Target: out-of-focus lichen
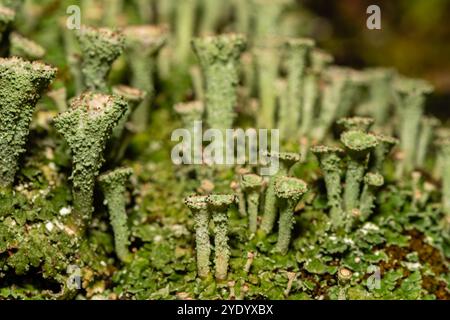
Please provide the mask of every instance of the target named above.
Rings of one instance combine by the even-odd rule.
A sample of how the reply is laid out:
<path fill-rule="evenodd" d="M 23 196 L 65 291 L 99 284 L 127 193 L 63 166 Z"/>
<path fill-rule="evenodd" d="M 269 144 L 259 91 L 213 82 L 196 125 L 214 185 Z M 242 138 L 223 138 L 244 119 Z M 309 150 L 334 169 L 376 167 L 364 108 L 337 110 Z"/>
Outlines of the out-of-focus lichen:
<path fill-rule="evenodd" d="M 207 123 L 210 128 L 219 129 L 225 129 L 232 128 L 233 122 L 235 115 L 234 109 L 237 102 L 237 98 L 236 89 L 239 81 L 238 70 L 239 58 L 246 45 L 245 39 L 242 35 L 234 34 L 226 34 L 218 36 L 211 36 L 194 39 L 192 43 L 195 52 L 200 62 L 205 79 L 206 91 L 206 115 Z"/>
<path fill-rule="evenodd" d="M 9 50 L 10 56 L 20 57 L 26 60 L 30 60 L 32 61 L 42 59 L 46 53 L 44 48 L 38 44 L 31 40 L 26 38 L 15 32 L 11 32 L 9 40 L 10 40 L 10 46 Z"/>
<path fill-rule="evenodd" d="M 124 39 L 122 33 L 105 28 L 97 28 L 82 26 L 80 30 L 77 30 L 76 36 L 79 42 L 82 53 L 82 59 L 81 68 L 84 80 L 84 85 L 87 90 L 106 92 L 108 91 L 107 78 L 113 62 L 119 57 L 123 50 L 124 44 Z"/>
<path fill-rule="evenodd" d="M 246 195 L 247 205 L 247 212 L 249 232 L 251 235 L 256 233 L 257 229 L 258 216 L 260 200 L 260 194 L 264 181 L 260 176 L 253 174 L 245 174 L 241 176 L 240 183 L 241 188 Z"/>

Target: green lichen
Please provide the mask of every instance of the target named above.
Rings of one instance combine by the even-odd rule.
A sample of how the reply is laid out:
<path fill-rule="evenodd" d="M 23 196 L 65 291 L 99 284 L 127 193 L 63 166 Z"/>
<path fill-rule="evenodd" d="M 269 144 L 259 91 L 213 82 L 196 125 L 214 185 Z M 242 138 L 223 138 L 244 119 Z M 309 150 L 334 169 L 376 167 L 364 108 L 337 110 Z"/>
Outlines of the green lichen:
<path fill-rule="evenodd" d="M 25 151 L 25 147 L 29 133 L 29 129 L 36 104 L 42 92 L 50 83 L 55 76 L 56 70 L 51 67 L 41 63 L 33 63 L 27 62 L 19 58 L 11 58 L 7 59 L 0 59 L 0 151 L 0 187 L 5 188 L 9 187 L 13 184 L 15 175 L 18 169 L 19 156 Z"/>
<path fill-rule="evenodd" d="M 230 255 L 230 249 L 228 241 L 228 208 L 237 201 L 234 195 L 209 195 L 206 200 L 207 204 L 211 211 L 212 219 L 214 223 L 214 233 L 215 255 L 215 277 L 219 280 L 225 280 L 227 277 Z"/>
<path fill-rule="evenodd" d="M 104 195 L 108 209 L 110 221 L 113 229 L 114 235 L 115 250 L 118 257 L 122 262 L 131 262 L 131 255 L 128 249 L 130 241 L 130 232 L 127 223 L 126 202 L 126 184 L 133 173 L 133 170 L 129 168 L 119 168 L 100 175 L 98 181 Z"/>
<path fill-rule="evenodd" d="M 447 140 L 442 140 L 438 142 L 439 151 L 441 156 L 442 162 L 442 202 L 443 210 L 449 217 L 450 213 L 450 139 L 445 139 Z"/>
<path fill-rule="evenodd" d="M 365 175 L 364 180 L 364 186 L 361 194 L 360 201 L 360 205 L 359 209 L 361 214 L 360 219 L 363 221 L 367 220 L 369 216 L 373 213 L 373 209 L 375 205 L 375 201 L 378 188 L 384 184 L 384 180 L 383 176 L 378 173 L 372 173 L 370 172 Z"/>
<path fill-rule="evenodd" d="M 371 170 L 382 172 L 384 165 L 385 161 L 386 161 L 389 154 L 392 150 L 399 142 L 396 138 L 384 135 L 378 134 L 377 133 L 376 137 L 379 143 L 375 148 L 371 156 L 370 163 L 371 161 Z"/>
<path fill-rule="evenodd" d="M 130 26 L 124 29 L 125 43 L 125 50 L 131 71 L 131 85 L 136 88 L 146 92 L 146 97 L 134 112 L 132 116 L 132 121 L 137 131 L 142 131 L 146 129 L 149 118 L 149 106 L 153 101 L 155 94 L 155 87 L 154 80 L 157 58 L 158 54 L 167 41 L 168 34 L 166 27 L 162 26 L 143 25 L 141 26 Z"/>
<path fill-rule="evenodd" d="M 277 200 L 275 188 L 275 184 L 278 177 L 283 176 L 287 176 L 291 167 L 296 163 L 300 161 L 300 155 L 296 153 L 279 153 L 272 152 L 268 156 L 272 158 L 278 158 L 279 167 L 276 174 L 270 177 L 268 185 L 265 194 L 264 211 L 261 224 L 261 229 L 263 233 L 267 235 L 272 232 L 277 215 Z"/>
<path fill-rule="evenodd" d="M 32 61 L 41 59 L 45 56 L 46 52 L 44 48 L 38 44 L 33 41 L 26 38 L 15 32 L 12 32 L 9 37 L 10 43 L 10 56 L 20 57 L 26 60 L 30 60 Z"/>
<path fill-rule="evenodd" d="M 124 43 L 124 39 L 121 33 L 105 28 L 97 28 L 82 26 L 81 29 L 77 31 L 76 35 L 79 42 L 82 53 L 82 58 L 81 69 L 83 76 L 84 85 L 86 89 L 93 91 L 108 92 L 107 78 L 113 62 L 119 57 L 123 50 Z"/>
<path fill-rule="evenodd" d="M 303 88 L 305 79 L 305 70 L 309 61 L 309 55 L 310 51 L 315 44 L 314 40 L 308 39 L 303 39 L 294 39 L 288 40 L 286 44 L 287 62 L 287 67 L 288 73 L 287 80 L 288 110 L 286 113 L 287 118 L 285 132 L 287 136 L 296 134 L 298 127 L 303 116 L 309 117 L 303 109 Z M 309 123 L 305 125 L 309 128 Z"/>
<path fill-rule="evenodd" d="M 225 34 L 225 35 L 197 38 L 192 41 L 193 48 L 199 60 L 205 80 L 206 92 L 206 115 L 207 123 L 210 128 L 219 129 L 223 129 L 232 128 L 233 122 L 235 115 L 234 109 L 237 102 L 237 96 L 236 89 L 239 81 L 238 68 L 239 58 L 246 45 L 245 39 L 242 35 L 232 34 Z"/>
<path fill-rule="evenodd" d="M 197 273 L 200 278 L 207 278 L 210 274 L 210 259 L 211 251 L 210 238 L 208 229 L 210 220 L 210 214 L 206 200 L 207 196 L 191 196 L 184 199 L 185 204 L 191 211 L 194 217 L 195 231 L 197 266 Z"/>
<path fill-rule="evenodd" d="M 346 131 L 341 136 L 341 142 L 345 145 L 349 158 L 347 162 L 347 168 L 345 180 L 344 197 L 344 208 L 347 212 L 351 212 L 354 209 L 358 208 L 361 183 L 363 181 L 364 175 L 367 165 L 370 152 L 377 146 L 378 142 L 377 138 L 373 135 L 365 133 L 361 131 Z"/>
<path fill-rule="evenodd" d="M 341 126 L 344 130 L 344 131 L 353 130 L 359 130 L 364 132 L 368 132 L 373 124 L 374 123 L 374 119 L 373 118 L 365 117 L 352 117 L 348 118 L 342 118 L 337 121 L 337 124 Z"/>
<path fill-rule="evenodd" d="M 399 167 L 397 174 L 399 176 L 410 173 L 414 168 L 416 149 L 416 143 L 419 136 L 420 120 L 423 114 L 426 100 L 426 95 L 432 92 L 433 88 L 430 84 L 423 80 L 416 79 L 398 78 L 395 83 L 396 95 L 399 112 L 399 116 L 401 120 L 400 132 L 400 147 L 403 153 L 403 159 Z"/>
<path fill-rule="evenodd" d="M 104 162 L 103 154 L 106 144 L 110 138 L 114 127 L 123 116 L 127 109 L 127 104 L 120 96 L 111 96 L 98 93 L 88 92 L 72 100 L 69 110 L 57 117 L 54 122 L 56 128 L 64 137 L 67 142 L 72 153 L 72 180 L 73 186 L 72 190 L 73 196 L 74 212 L 71 217 L 71 222 L 78 231 L 82 233 L 85 229 L 91 219 L 93 200 L 93 192 L 95 181 Z"/>
<path fill-rule="evenodd" d="M 430 150 L 430 146 L 433 138 L 434 138 L 434 132 L 436 128 L 440 125 L 440 121 L 436 118 L 432 117 L 425 117 L 421 119 L 420 126 L 420 131 L 418 140 L 417 145 L 416 157 L 415 162 L 416 167 L 424 167 L 425 161 L 427 154 Z"/>
<path fill-rule="evenodd" d="M 275 183 L 275 190 L 277 198 L 279 198 L 281 203 L 280 207 L 280 211 L 278 235 L 278 240 L 275 249 L 283 255 L 287 253 L 292 235 L 292 231 L 294 224 L 294 219 L 293 217 L 296 205 L 303 195 L 308 189 L 306 183 L 300 179 L 287 177 L 279 177 Z"/>
<path fill-rule="evenodd" d="M 330 217 L 333 228 L 337 229 L 345 223 L 344 218 L 342 204 L 342 186 L 341 182 L 342 170 L 341 166 L 342 162 L 342 156 L 344 152 L 342 149 L 336 147 L 316 146 L 311 148 L 312 153 L 318 158 L 320 167 L 323 173 L 327 192 L 328 204 L 330 208 Z"/>
<path fill-rule="evenodd" d="M 369 86 L 368 91 L 370 102 L 370 110 L 375 122 L 377 127 L 382 126 L 386 121 L 389 115 L 389 107 L 391 106 L 393 99 L 393 94 L 392 85 L 395 73 L 394 70 L 386 68 L 377 68 L 364 71 L 368 74 L 369 82 Z"/>
<path fill-rule="evenodd" d="M 260 193 L 264 182 L 261 176 L 253 174 L 245 174 L 241 176 L 240 182 L 240 186 L 243 191 L 246 195 L 247 199 L 247 212 L 249 232 L 251 235 L 256 233 L 260 200 Z"/>

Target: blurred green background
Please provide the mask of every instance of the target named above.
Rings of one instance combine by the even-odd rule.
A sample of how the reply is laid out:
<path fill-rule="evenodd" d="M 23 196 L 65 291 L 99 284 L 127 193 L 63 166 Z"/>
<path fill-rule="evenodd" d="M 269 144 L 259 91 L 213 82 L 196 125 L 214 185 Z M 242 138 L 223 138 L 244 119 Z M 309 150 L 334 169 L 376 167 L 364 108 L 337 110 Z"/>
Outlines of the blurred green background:
<path fill-rule="evenodd" d="M 309 34 L 316 39 L 319 45 L 335 55 L 337 63 L 356 67 L 379 66 L 393 66 L 406 76 L 424 78 L 430 81 L 435 86 L 436 91 L 430 98 L 427 111 L 443 118 L 450 118 L 450 0 L 386 0 L 382 1 L 366 0 L 298 0 L 298 4 L 311 12 L 312 28 Z M 366 26 L 366 20 L 369 15 L 366 12 L 367 7 L 373 4 L 378 5 L 381 10 L 382 30 L 369 30 Z"/>

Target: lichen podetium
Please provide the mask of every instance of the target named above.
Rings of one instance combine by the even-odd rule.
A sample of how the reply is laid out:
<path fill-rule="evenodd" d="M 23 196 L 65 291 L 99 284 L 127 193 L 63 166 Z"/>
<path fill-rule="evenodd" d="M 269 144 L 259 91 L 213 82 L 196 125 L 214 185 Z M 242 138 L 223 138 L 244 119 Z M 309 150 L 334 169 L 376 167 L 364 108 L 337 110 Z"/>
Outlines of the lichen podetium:
<path fill-rule="evenodd" d="M 76 35 L 79 42 L 82 53 L 82 57 L 81 70 L 83 75 L 84 85 L 87 90 L 104 92 L 108 92 L 107 78 L 113 62 L 119 57 L 123 50 L 124 44 L 124 39 L 122 33 L 106 28 L 97 28 L 82 26 L 80 30 L 77 31 Z"/>
<path fill-rule="evenodd" d="M 42 63 L 35 62 L 31 63 L 18 58 L 11 58 L 7 59 L 0 59 L 0 187 L 7 188 L 13 184 L 18 165 L 19 156 L 25 151 L 25 147 L 29 132 L 30 125 L 36 104 L 43 90 L 46 89 L 56 74 L 56 69 Z"/>
<path fill-rule="evenodd" d="M 307 184 L 302 180 L 291 177 L 278 177 L 275 184 L 275 188 L 276 196 L 281 200 L 280 209 L 278 240 L 276 246 L 276 250 L 282 254 L 286 254 L 288 250 L 292 234 L 292 230 L 294 225 L 294 213 L 296 205 L 303 195 L 308 189 Z"/>
<path fill-rule="evenodd" d="M 378 145 L 378 140 L 374 135 L 368 134 L 358 130 L 345 131 L 341 136 L 341 142 L 345 145 L 349 158 L 347 164 L 347 168 L 345 180 L 344 197 L 344 207 L 347 213 L 358 207 L 361 183 L 364 177 L 364 173 L 366 169 L 370 152 Z"/>
<path fill-rule="evenodd" d="M 333 229 L 337 229 L 343 226 L 345 218 L 343 214 L 342 201 L 342 185 L 341 181 L 342 169 L 341 167 L 342 163 L 342 157 L 345 152 L 341 149 L 336 147 L 320 146 L 316 146 L 311 148 L 312 153 L 318 158 L 320 167 L 323 173 L 326 187 L 328 203 L 330 210 L 330 217 Z"/>
<path fill-rule="evenodd" d="M 192 41 L 193 48 L 199 60 L 205 80 L 206 88 L 206 116 L 208 127 L 216 129 L 225 129 L 232 128 L 233 122 L 235 115 L 234 109 L 237 102 L 237 95 L 236 91 L 239 80 L 238 68 L 240 55 L 246 46 L 246 41 L 244 36 L 237 34 L 225 34 L 223 35 L 197 38 Z"/>
<path fill-rule="evenodd" d="M 233 195 L 224 195 L 214 194 L 208 196 L 206 200 L 211 211 L 212 219 L 215 225 L 214 229 L 215 259 L 215 277 L 219 280 L 225 280 L 227 277 L 230 255 L 230 250 L 228 234 L 228 210 L 230 206 L 236 202 L 236 197 Z"/>
<path fill-rule="evenodd" d="M 118 168 L 100 175 L 98 179 L 99 183 L 104 195 L 108 209 L 110 222 L 112 226 L 114 234 L 114 240 L 116 253 L 119 259 L 123 262 L 130 262 L 132 257 L 128 249 L 130 241 L 130 232 L 127 224 L 126 201 L 126 184 L 133 173 L 133 170 L 129 168 Z"/>
<path fill-rule="evenodd" d="M 210 238 L 208 229 L 210 220 L 210 214 L 206 200 L 208 196 L 190 196 L 184 199 L 184 203 L 191 211 L 194 217 L 195 229 L 196 252 L 197 262 L 197 273 L 200 278 L 207 278 L 210 274 L 210 259 L 211 249 Z"/>
<path fill-rule="evenodd" d="M 72 181 L 73 185 L 72 189 L 74 212 L 70 217 L 72 226 L 82 233 L 91 219 L 93 207 L 93 195 L 95 180 L 104 161 L 103 153 L 106 145 L 111 136 L 113 129 L 125 113 L 128 107 L 126 101 L 120 97 L 91 92 L 87 92 L 76 98 L 72 101 L 69 110 L 58 116 L 54 121 L 55 127 L 64 137 L 67 142 L 72 153 Z"/>

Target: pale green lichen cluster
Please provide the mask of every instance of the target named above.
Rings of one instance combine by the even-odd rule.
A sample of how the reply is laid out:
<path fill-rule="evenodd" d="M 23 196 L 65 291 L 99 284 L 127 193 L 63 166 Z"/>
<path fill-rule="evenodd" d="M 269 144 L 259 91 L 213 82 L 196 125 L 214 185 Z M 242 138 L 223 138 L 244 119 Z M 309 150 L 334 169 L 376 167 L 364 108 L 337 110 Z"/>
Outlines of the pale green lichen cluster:
<path fill-rule="evenodd" d="M 104 195 L 106 204 L 108 208 L 110 221 L 113 229 L 114 235 L 115 250 L 118 257 L 122 262 L 130 262 L 132 257 L 128 249 L 130 242 L 130 232 L 127 223 L 126 202 L 126 184 L 133 173 L 133 170 L 129 168 L 119 168 L 102 174 L 97 178 Z"/>
<path fill-rule="evenodd" d="M 83 26 L 76 34 L 81 49 L 82 55 L 81 69 L 83 76 L 84 86 L 87 90 L 104 92 L 108 92 L 107 79 L 109 73 L 113 62 L 119 57 L 123 50 L 124 44 L 124 38 L 121 33 L 105 28 L 96 28 Z"/>
<path fill-rule="evenodd" d="M 37 101 L 42 93 L 50 83 L 56 74 L 56 70 L 50 66 L 37 62 L 31 63 L 18 58 L 10 58 L 6 59 L 0 59 L 0 187 L 5 188 L 11 187 L 14 181 L 14 178 L 19 166 L 19 156 L 24 153 L 29 133 L 29 129 Z"/>
<path fill-rule="evenodd" d="M 65 139 L 72 153 L 72 187 L 74 211 L 72 217 L 72 223 L 79 232 L 83 232 L 91 219 L 93 208 L 93 195 L 95 182 L 104 161 L 103 153 L 107 143 L 111 136 L 113 129 L 126 112 L 128 105 L 120 96 L 112 96 L 99 93 L 88 92 L 73 100 L 69 110 L 57 117 L 54 122 L 56 128 Z"/>
<path fill-rule="evenodd" d="M 225 34 L 225 35 L 205 37 L 194 39 L 192 43 L 195 52 L 199 60 L 204 75 L 206 92 L 205 96 L 206 114 L 207 123 L 210 128 L 221 129 L 232 128 L 235 115 L 234 109 L 237 103 L 237 95 L 236 91 L 239 80 L 238 72 L 239 58 L 246 45 L 245 39 L 242 35 L 234 34 Z"/>

